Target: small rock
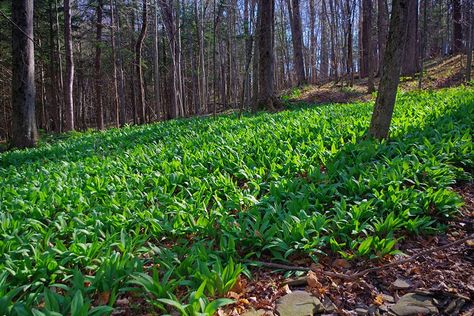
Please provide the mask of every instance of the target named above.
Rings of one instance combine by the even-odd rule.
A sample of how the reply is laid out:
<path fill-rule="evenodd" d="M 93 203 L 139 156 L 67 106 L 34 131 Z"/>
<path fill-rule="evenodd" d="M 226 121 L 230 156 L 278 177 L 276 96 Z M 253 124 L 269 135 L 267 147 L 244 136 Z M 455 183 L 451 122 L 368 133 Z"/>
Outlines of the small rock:
<path fill-rule="evenodd" d="M 253 309 L 248 311 L 241 315 L 244 316 L 273 316 L 273 313 L 262 309 L 256 310 Z"/>
<path fill-rule="evenodd" d="M 401 297 L 399 301 L 394 305 L 390 307 L 391 312 L 392 312 L 398 316 L 423 315 L 427 315 L 438 314 L 438 309 L 433 303 L 433 301 L 431 297 L 413 293 L 409 293 Z"/>
<path fill-rule="evenodd" d="M 286 295 L 279 299 L 276 303 L 276 309 L 277 313 L 281 316 L 311 316 L 317 313 L 323 312 L 324 308 L 320 300 L 309 293 L 304 291 L 295 291 L 291 293 Z"/>
<path fill-rule="evenodd" d="M 396 289 L 403 290 L 409 289 L 413 286 L 412 285 L 409 281 L 399 278 L 398 278 L 392 283 L 392 287 Z"/>
<path fill-rule="evenodd" d="M 383 301 L 389 303 L 395 303 L 395 300 L 393 296 L 385 294 L 382 294 Z"/>
<path fill-rule="evenodd" d="M 327 313 L 334 313 L 336 311 L 336 307 L 332 301 L 327 297 L 324 297 L 322 300 L 322 304 L 324 308 L 324 312 Z"/>
<path fill-rule="evenodd" d="M 356 315 L 363 316 L 368 315 L 369 311 L 368 309 L 359 307 L 360 308 L 356 308 L 355 311 L 358 314 Z"/>

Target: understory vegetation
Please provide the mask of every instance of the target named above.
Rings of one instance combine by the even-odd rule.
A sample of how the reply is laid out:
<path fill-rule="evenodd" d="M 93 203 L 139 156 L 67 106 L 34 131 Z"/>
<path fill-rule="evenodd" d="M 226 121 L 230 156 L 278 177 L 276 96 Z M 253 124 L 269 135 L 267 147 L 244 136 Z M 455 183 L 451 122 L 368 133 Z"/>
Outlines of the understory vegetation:
<path fill-rule="evenodd" d="M 474 117 L 474 92 L 472 88 L 460 87 L 450 89 L 399 94 L 392 124 L 390 141 L 379 142 L 367 139 L 366 134 L 373 105 L 366 103 L 314 107 L 299 106 L 274 114 L 265 113 L 186 119 L 92 133 L 73 133 L 44 142 L 36 149 L 9 152 L 0 154 L 0 314 L 35 315 L 96 315 L 109 313 L 122 293 L 134 292 L 159 313 L 169 313 L 174 307 L 183 315 L 212 314 L 222 305 L 233 302 L 224 298 L 242 272 L 251 278 L 248 261 L 264 258 L 276 262 L 284 262 L 298 256 L 310 256 L 315 262 L 323 255 L 339 256 L 348 259 L 359 257 L 374 258 L 396 253 L 398 241 L 408 235 L 441 232 L 461 205 L 461 199 L 450 187 L 457 182 L 471 179 L 474 165 L 473 135 Z"/>

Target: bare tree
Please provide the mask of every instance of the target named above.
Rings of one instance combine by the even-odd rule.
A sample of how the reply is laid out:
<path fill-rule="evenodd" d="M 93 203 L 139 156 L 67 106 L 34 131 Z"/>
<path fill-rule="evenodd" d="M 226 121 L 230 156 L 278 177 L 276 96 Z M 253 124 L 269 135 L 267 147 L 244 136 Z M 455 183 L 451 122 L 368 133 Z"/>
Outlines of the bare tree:
<path fill-rule="evenodd" d="M 306 83 L 306 79 L 305 75 L 303 55 L 303 42 L 301 21 L 300 6 L 300 0 L 287 0 L 292 36 L 293 51 L 295 71 L 296 73 L 297 85 L 300 86 Z"/>
<path fill-rule="evenodd" d="M 461 10 L 462 10 L 461 0 L 451 0 L 452 4 L 452 8 L 453 28 L 453 53 L 458 53 L 462 51 L 463 46 L 462 25 L 462 14 Z"/>
<path fill-rule="evenodd" d="M 73 46 L 72 40 L 71 23 L 71 15 L 70 0 L 64 0 L 64 34 L 66 54 L 66 74 L 64 91 L 65 107 L 65 131 L 70 131 L 75 129 L 74 114 L 73 88 L 74 76 Z"/>
<path fill-rule="evenodd" d="M 33 34 L 33 0 L 14 0 L 12 3 L 12 20 L 14 24 L 12 26 L 12 94 L 13 122 L 11 146 L 17 148 L 34 147 L 36 144 L 38 137 L 35 114 L 35 68 Z"/>
<path fill-rule="evenodd" d="M 378 139 L 382 139 L 388 137 L 391 120 L 393 113 L 400 76 L 401 65 L 407 29 L 407 18 L 410 0 L 393 0 L 392 5 L 392 12 L 390 20 L 390 25 L 387 46 L 385 51 L 382 74 L 380 83 L 369 130 L 369 135 Z"/>
<path fill-rule="evenodd" d="M 143 0 L 142 21 L 142 25 L 140 33 L 135 46 L 135 68 L 137 77 L 139 109 L 138 114 L 139 123 L 144 124 L 146 121 L 146 108 L 145 91 L 143 79 L 142 56 L 142 50 L 143 44 L 147 29 L 147 0 Z"/>
<path fill-rule="evenodd" d="M 260 15 L 259 34 L 258 38 L 259 54 L 259 85 L 258 108 L 263 108 L 269 110 L 274 110 L 275 108 L 274 104 L 275 100 L 274 87 L 274 57 L 273 46 L 274 34 L 274 7 L 275 5 L 274 0 L 259 0 L 258 14 Z"/>
<path fill-rule="evenodd" d="M 97 104 L 96 113 L 96 119 L 97 129 L 102 130 L 104 129 L 104 112 L 102 100 L 102 88 L 101 57 L 102 51 L 101 46 L 102 36 L 102 32 L 103 24 L 102 26 L 103 10 L 103 0 L 98 0 L 96 11 L 97 20 L 96 23 L 96 40 L 95 63 L 95 86 L 96 98 L 95 103 Z"/>

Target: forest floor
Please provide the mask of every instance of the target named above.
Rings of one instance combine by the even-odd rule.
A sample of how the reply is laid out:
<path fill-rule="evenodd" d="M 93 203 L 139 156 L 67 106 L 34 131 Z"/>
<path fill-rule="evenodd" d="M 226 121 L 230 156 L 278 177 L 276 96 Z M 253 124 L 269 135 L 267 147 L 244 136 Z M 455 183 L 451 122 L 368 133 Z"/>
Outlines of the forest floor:
<path fill-rule="evenodd" d="M 320 85 L 308 85 L 300 89 L 291 89 L 283 92 L 283 95 L 287 95 L 287 98 L 290 102 L 297 103 L 322 104 L 364 102 L 373 100 L 375 95 L 367 93 L 367 78 L 362 79 L 355 79 L 352 87 L 344 80 L 337 82 L 330 82 Z M 424 76 L 422 82 L 422 89 L 437 89 L 450 87 L 460 85 L 463 81 L 466 62 L 466 55 L 457 55 L 446 58 L 436 58 L 425 62 L 425 66 Z M 400 77 L 400 90 L 405 91 L 412 91 L 418 89 L 418 81 L 419 79 L 418 75 L 412 76 Z M 376 89 L 378 85 L 379 78 L 374 79 Z"/>
<path fill-rule="evenodd" d="M 34 310 L 36 315 L 86 313 L 127 315 L 196 314 L 292 316 L 320 314 L 339 315 L 416 315 L 421 313 L 437 315 L 472 315 L 474 311 L 474 247 L 471 236 L 474 232 L 473 133 L 474 88 L 470 87 L 444 87 L 460 85 L 461 58 L 432 61 L 427 67 L 426 90 L 416 92 L 417 78 L 402 78 L 402 91 L 397 99 L 389 141 L 379 143 L 365 137 L 374 103 L 361 81 L 351 89 L 331 84 L 291 91 L 281 98 L 297 105 L 276 113 L 246 113 L 241 116 L 231 113 L 211 118 L 191 118 L 97 132 L 73 133 L 52 137 L 41 142 L 38 148 L 0 154 L 0 314 L 18 310 Z"/>

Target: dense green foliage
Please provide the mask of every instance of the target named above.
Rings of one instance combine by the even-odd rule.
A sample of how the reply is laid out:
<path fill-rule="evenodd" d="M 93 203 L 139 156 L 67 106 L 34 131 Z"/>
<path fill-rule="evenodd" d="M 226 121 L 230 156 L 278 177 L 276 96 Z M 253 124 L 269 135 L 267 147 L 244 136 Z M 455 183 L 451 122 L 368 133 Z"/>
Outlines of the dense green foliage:
<path fill-rule="evenodd" d="M 210 118 L 184 119 L 146 126 L 130 127 L 98 133 L 74 134 L 42 144 L 38 149 L 5 153 L 0 156 L 0 300 L 0 313 L 26 314 L 35 306 L 35 315 L 67 314 L 79 315 L 107 313 L 109 308 L 89 309 L 103 300 L 112 306 L 121 292 L 135 291 L 147 297 L 155 308 L 163 311 L 171 304 L 190 316 L 199 313 L 210 314 L 227 301 L 212 299 L 223 296 L 232 286 L 240 273 L 249 273 L 242 260 L 270 256 L 276 261 L 287 259 L 296 254 L 309 254 L 315 261 L 323 252 L 349 257 L 359 256 L 372 257 L 393 253 L 397 239 L 406 234 L 432 233 L 444 227 L 447 218 L 457 212 L 461 199 L 449 188 L 457 181 L 472 178 L 474 155 L 472 137 L 474 122 L 474 90 L 463 87 L 441 91 L 401 94 L 398 99 L 390 141 L 379 143 L 365 138 L 372 108 L 371 104 L 334 105 L 293 109 L 275 114 L 246 115 L 240 119 L 233 115 Z M 192 294 L 175 296 L 185 289 Z"/>

